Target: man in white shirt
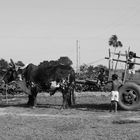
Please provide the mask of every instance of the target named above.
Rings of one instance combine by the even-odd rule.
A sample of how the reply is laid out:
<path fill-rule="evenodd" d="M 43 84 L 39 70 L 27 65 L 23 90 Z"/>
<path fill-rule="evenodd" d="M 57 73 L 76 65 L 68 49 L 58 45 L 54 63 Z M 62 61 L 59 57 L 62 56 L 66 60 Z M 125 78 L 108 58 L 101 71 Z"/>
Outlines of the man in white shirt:
<path fill-rule="evenodd" d="M 135 56 L 136 54 L 134 52 L 130 51 L 129 54 L 128 63 L 128 67 L 129 79 L 132 79 L 134 74 L 135 74 L 135 61 L 136 63 Z"/>

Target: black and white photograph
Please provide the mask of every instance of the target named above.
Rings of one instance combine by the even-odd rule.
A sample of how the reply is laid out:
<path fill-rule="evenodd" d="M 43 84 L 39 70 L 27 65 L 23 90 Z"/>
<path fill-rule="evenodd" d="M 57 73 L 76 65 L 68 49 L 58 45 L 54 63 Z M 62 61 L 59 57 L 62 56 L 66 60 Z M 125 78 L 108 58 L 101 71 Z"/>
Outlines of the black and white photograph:
<path fill-rule="evenodd" d="M 140 0 L 0 0 L 0 93 L 0 140 L 140 140 Z"/>

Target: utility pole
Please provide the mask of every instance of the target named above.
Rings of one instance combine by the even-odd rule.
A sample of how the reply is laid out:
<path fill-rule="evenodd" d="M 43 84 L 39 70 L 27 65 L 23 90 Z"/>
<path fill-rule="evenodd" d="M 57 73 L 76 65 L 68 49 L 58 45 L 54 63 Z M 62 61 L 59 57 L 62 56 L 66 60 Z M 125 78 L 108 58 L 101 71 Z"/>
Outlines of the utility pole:
<path fill-rule="evenodd" d="M 79 56 L 79 65 L 78 63 L 80 69 L 80 62 L 81 62 L 80 58 L 81 60 L 80 55 L 80 40 L 79 42 L 79 46 L 78 44 L 79 50 L 79 54 L 78 52 Z"/>
<path fill-rule="evenodd" d="M 76 40 L 76 72 L 78 73 L 79 72 L 80 60 L 80 44 L 79 40 Z"/>

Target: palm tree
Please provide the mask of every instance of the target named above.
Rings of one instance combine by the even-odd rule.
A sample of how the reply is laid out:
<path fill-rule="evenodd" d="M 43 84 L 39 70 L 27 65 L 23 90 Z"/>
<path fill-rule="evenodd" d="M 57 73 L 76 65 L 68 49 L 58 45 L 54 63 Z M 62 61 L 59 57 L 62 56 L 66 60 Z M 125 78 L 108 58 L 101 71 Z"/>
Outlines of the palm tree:
<path fill-rule="evenodd" d="M 117 35 L 112 35 L 110 39 L 109 40 L 109 45 L 114 47 L 114 51 L 116 51 L 116 48 L 121 47 L 123 46 L 121 41 L 119 41 Z"/>
<path fill-rule="evenodd" d="M 113 46 L 114 50 L 113 56 L 112 60 L 114 57 L 114 53 L 115 55 L 116 50 L 118 47 L 122 47 L 123 46 L 121 41 L 119 41 L 117 35 L 112 35 L 109 40 L 109 46 Z M 112 70 L 113 68 L 113 60 L 112 62 Z"/>

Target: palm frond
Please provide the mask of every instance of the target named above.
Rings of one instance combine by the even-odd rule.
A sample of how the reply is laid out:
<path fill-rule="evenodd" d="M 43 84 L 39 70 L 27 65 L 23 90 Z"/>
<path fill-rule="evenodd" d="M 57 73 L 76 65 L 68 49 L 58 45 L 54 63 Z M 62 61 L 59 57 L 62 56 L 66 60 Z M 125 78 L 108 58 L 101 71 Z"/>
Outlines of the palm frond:
<path fill-rule="evenodd" d="M 121 41 L 118 41 L 117 43 L 119 47 L 122 47 L 123 45 Z"/>
<path fill-rule="evenodd" d="M 109 45 L 115 47 L 116 47 L 116 43 L 118 38 L 117 37 L 116 35 L 112 35 L 109 40 Z"/>
<path fill-rule="evenodd" d="M 123 46 L 120 40 L 119 42 L 118 39 L 117 35 L 112 35 L 110 38 L 108 44 L 109 42 L 109 45 L 114 47 L 115 48 L 122 47 Z"/>
<path fill-rule="evenodd" d="M 110 41 L 108 42 L 110 46 L 114 44 L 113 43 L 112 40 L 108 40 Z"/>
<path fill-rule="evenodd" d="M 111 39 L 112 37 L 112 40 L 117 41 L 118 39 L 117 35 L 112 35 Z"/>

